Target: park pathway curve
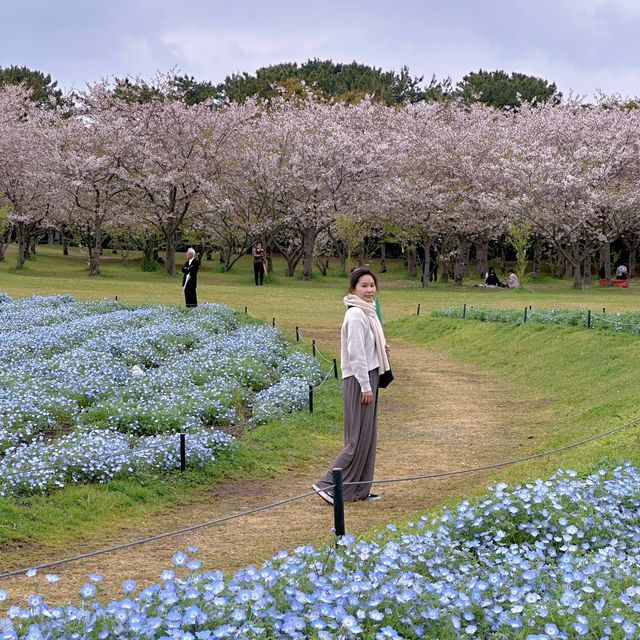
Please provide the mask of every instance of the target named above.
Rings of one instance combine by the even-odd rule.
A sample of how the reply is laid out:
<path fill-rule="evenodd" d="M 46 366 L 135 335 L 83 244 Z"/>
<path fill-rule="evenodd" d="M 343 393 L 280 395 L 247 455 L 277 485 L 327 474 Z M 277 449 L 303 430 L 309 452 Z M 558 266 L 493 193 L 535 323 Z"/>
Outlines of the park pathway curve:
<path fill-rule="evenodd" d="M 387 390 L 381 390 L 376 478 L 385 479 L 466 468 L 508 459 L 530 451 L 531 441 L 518 423 L 527 410 L 526 401 L 514 397 L 496 402 L 498 381 L 472 365 L 461 363 L 421 345 L 395 338 L 390 341 L 395 380 Z M 120 586 L 125 578 L 133 578 L 139 587 L 157 582 L 162 569 L 171 567 L 171 555 L 192 545 L 200 549 L 193 557 L 201 561 L 203 568 L 232 571 L 250 564 L 256 566 L 282 549 L 291 550 L 302 544 L 323 545 L 330 542 L 334 511 L 315 495 L 279 507 L 188 533 L 40 571 L 38 589 L 48 602 L 77 598 L 77 591 L 92 573 L 103 574 L 104 599 L 123 596 Z M 197 493 L 204 499 L 179 505 L 168 514 L 150 516 L 128 529 L 115 522 L 109 543 L 114 545 L 208 521 L 307 492 L 333 460 L 328 457 L 261 483 L 232 480 L 219 485 L 208 495 Z M 347 533 L 356 533 L 437 504 L 452 496 L 466 496 L 486 486 L 492 476 L 485 472 L 436 479 L 377 485 L 374 490 L 383 497 L 378 502 L 346 504 L 345 515 Z M 10 602 L 24 603 L 23 596 L 34 591 L 33 582 L 23 576 L 0 580 L 0 588 L 10 591 Z M 307 329 L 327 351 L 338 353 L 337 336 L 324 328 Z M 69 556 L 92 551 L 101 546 L 89 538 L 69 548 Z M 49 585 L 43 576 L 47 571 L 61 576 L 59 582 Z M 41 563 L 53 559 L 42 556 Z"/>

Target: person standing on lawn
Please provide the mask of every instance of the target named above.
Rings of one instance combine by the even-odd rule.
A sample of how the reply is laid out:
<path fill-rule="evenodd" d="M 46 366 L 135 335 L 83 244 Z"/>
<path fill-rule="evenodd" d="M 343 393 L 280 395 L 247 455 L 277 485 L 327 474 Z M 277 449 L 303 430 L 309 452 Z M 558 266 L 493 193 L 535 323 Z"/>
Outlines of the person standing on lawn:
<path fill-rule="evenodd" d="M 349 290 L 343 301 L 347 308 L 341 330 L 341 349 L 342 393 L 344 412 L 344 447 L 327 473 L 312 486 L 318 495 L 329 504 L 333 504 L 333 495 L 329 487 L 333 485 L 332 468 L 342 468 L 344 485 L 343 496 L 345 501 L 376 500 L 380 497 L 370 492 L 374 473 L 377 433 L 377 406 L 379 375 L 390 369 L 388 358 L 389 351 L 380 322 L 376 313 L 375 299 L 377 290 L 377 278 L 368 268 L 358 268 L 351 271 Z M 356 485 L 345 484 L 351 482 L 364 482 Z"/>
<path fill-rule="evenodd" d="M 189 248 L 186 255 L 187 259 L 182 268 L 183 277 L 182 282 L 182 286 L 185 299 L 186 307 L 197 307 L 197 296 L 196 292 L 197 284 L 197 274 L 199 269 L 200 263 L 195 254 L 195 250 L 193 248 Z"/>
<path fill-rule="evenodd" d="M 253 250 L 254 266 L 254 277 L 256 286 L 263 284 L 263 280 L 266 270 L 266 253 L 261 242 L 258 242 L 256 246 Z"/>

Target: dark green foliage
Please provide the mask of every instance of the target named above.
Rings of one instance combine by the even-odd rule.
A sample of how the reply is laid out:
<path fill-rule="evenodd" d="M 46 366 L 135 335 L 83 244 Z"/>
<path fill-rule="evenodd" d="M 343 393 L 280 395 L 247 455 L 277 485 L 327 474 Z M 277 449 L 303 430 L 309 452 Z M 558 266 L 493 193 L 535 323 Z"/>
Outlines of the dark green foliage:
<path fill-rule="evenodd" d="M 216 100 L 219 96 L 219 91 L 217 87 L 208 81 L 196 81 L 193 76 L 177 76 L 173 79 L 173 83 L 177 92 L 183 97 L 184 102 L 188 105 L 198 104 L 212 98 Z"/>
<path fill-rule="evenodd" d="M 296 95 L 303 91 L 303 85 L 324 98 L 333 98 L 347 102 L 356 102 L 368 94 L 373 96 L 374 100 L 383 102 L 390 105 L 444 97 L 450 89 L 450 80 L 439 82 L 433 77 L 427 88 L 420 87 L 424 77 L 413 77 L 406 66 L 397 73 L 393 71 L 387 71 L 354 62 L 347 64 L 335 63 L 330 60 L 312 59 L 300 65 L 296 63 L 284 63 L 258 69 L 255 75 L 245 73 L 229 75 L 217 88 L 220 96 L 235 101 L 243 101 L 248 97 L 255 95 L 268 99 L 281 94 L 280 87 L 290 94 Z"/>
<path fill-rule="evenodd" d="M 162 265 L 157 261 L 151 258 L 145 256 L 141 261 L 141 270 L 147 272 L 153 272 L 162 270 Z"/>
<path fill-rule="evenodd" d="M 20 67 L 16 66 L 12 66 L 4 68 L 0 67 L 0 85 L 5 84 L 23 84 L 32 91 L 31 99 L 43 108 L 53 108 L 64 104 L 61 90 L 57 88 L 57 82 L 52 80 L 51 76 L 38 71 L 32 70 L 25 66 Z"/>
<path fill-rule="evenodd" d="M 523 102 L 537 103 L 552 99 L 555 103 L 559 102 L 562 95 L 557 89 L 555 83 L 549 84 L 546 80 L 519 73 L 513 73 L 509 76 L 506 72 L 499 70 L 490 72 L 481 70 L 467 74 L 457 86 L 457 95 L 466 102 L 470 103 L 479 101 L 498 108 L 511 107 L 518 107 Z"/>

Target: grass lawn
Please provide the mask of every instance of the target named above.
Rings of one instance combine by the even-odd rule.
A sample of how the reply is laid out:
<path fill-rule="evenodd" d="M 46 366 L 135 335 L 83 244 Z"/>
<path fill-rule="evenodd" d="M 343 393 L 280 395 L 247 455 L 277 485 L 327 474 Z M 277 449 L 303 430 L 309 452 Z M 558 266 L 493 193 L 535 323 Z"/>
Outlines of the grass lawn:
<path fill-rule="evenodd" d="M 460 287 L 441 282 L 422 289 L 418 280 L 409 278 L 400 260 L 389 262 L 388 272 L 379 276 L 382 313 L 389 336 L 417 342 L 476 366 L 539 402 L 539 421 L 544 438 L 538 442 L 541 448 L 559 447 L 640 416 L 640 388 L 637 384 L 638 338 L 576 328 L 504 325 L 430 317 L 429 310 L 466 304 L 500 308 L 559 307 L 614 311 L 640 309 L 640 284 L 633 281 L 628 289 L 605 289 L 596 284 L 581 291 L 573 290 L 572 281 L 547 278 L 516 290 L 475 288 L 473 278 Z M 243 476 L 257 479 L 285 466 L 300 465 L 320 454 L 328 457 L 341 441 L 339 383 L 328 383 L 316 401 L 316 413 L 285 421 L 280 429 L 261 427 L 247 435 L 235 459 L 222 464 L 216 474 L 194 472 L 160 482 L 151 478 L 147 484 L 120 482 L 98 487 L 68 487 L 50 496 L 35 496 L 18 501 L 0 500 L 0 544 L 42 544 L 63 549 L 69 538 L 91 530 L 98 531 L 115 518 L 134 519 L 169 508 L 186 490 L 210 484 L 224 476 Z M 198 278 L 198 300 L 224 303 L 270 322 L 274 316 L 279 324 L 291 330 L 297 325 L 309 337 L 319 337 L 318 345 L 331 357 L 337 353 L 346 279 L 334 265 L 325 278 L 316 272 L 310 282 L 284 277 L 284 260 L 276 258 L 275 271 L 261 288 L 253 285 L 251 257 L 245 257 L 228 273 L 222 273 L 217 262 L 204 262 Z M 100 277 L 88 277 L 85 257 L 75 248 L 66 258 L 56 246 L 40 246 L 36 257 L 19 270 L 14 269 L 16 247 L 9 247 L 6 263 L 0 263 L 0 289 L 13 297 L 69 293 L 78 299 L 115 298 L 130 304 L 157 303 L 183 305 L 179 276 L 141 272 L 138 257 L 125 267 L 116 255 L 104 254 Z M 514 479 L 548 474 L 562 464 L 586 469 L 624 459 L 639 461 L 637 429 L 630 429 L 556 457 L 534 460 L 507 472 Z"/>

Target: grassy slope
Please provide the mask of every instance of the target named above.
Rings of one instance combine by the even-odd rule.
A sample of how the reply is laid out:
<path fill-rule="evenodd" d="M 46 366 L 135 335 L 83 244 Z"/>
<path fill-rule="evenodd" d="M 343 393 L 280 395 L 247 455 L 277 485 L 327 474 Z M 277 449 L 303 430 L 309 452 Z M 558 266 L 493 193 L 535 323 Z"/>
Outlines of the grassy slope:
<path fill-rule="evenodd" d="M 637 383 L 640 342 L 635 336 L 579 328 L 529 324 L 521 325 L 414 316 L 395 321 L 386 328 L 387 334 L 422 343 L 452 355 L 458 359 L 478 365 L 514 386 L 523 396 L 537 400 L 541 437 L 538 451 L 567 445 L 640 417 L 640 388 Z M 628 459 L 640 463 L 638 447 L 640 424 L 607 437 L 547 458 L 540 458 L 512 468 L 509 473 L 512 478 L 521 478 L 525 475 L 548 475 L 560 466 L 570 466 L 577 469 L 591 469 L 594 465 L 613 463 Z M 501 389 L 496 388 L 496 402 L 500 399 Z"/>

